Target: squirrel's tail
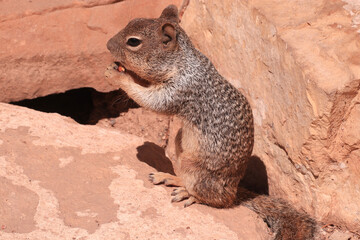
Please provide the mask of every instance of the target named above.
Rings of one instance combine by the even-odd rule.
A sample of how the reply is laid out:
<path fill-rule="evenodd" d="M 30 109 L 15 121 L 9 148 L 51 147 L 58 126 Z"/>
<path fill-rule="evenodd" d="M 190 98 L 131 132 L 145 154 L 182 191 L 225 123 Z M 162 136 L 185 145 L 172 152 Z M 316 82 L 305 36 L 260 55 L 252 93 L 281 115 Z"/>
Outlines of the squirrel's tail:
<path fill-rule="evenodd" d="M 300 212 L 296 210 L 289 204 L 283 200 L 270 197 L 266 195 L 260 195 L 252 192 L 244 188 L 240 187 L 238 190 L 238 194 L 239 204 L 244 205 L 255 212 L 266 221 L 275 234 L 275 240 L 307 240 L 316 238 L 315 237 L 317 222 L 304 212 Z"/>

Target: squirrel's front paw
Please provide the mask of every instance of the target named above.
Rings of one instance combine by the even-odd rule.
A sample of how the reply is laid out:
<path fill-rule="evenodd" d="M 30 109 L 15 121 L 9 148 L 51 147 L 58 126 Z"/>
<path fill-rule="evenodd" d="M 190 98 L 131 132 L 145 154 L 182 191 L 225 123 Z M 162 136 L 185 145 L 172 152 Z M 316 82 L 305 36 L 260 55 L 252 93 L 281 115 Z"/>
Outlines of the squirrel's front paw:
<path fill-rule="evenodd" d="M 125 72 L 125 68 L 118 64 L 114 62 L 114 63 L 111 64 L 106 68 L 105 75 L 106 78 L 110 78 L 119 73 Z"/>
<path fill-rule="evenodd" d="M 110 85 L 113 85 L 118 87 L 122 86 L 120 84 L 122 79 L 121 79 L 125 72 L 125 68 L 124 68 L 120 65 L 116 63 L 111 63 L 107 68 L 104 74 Z"/>

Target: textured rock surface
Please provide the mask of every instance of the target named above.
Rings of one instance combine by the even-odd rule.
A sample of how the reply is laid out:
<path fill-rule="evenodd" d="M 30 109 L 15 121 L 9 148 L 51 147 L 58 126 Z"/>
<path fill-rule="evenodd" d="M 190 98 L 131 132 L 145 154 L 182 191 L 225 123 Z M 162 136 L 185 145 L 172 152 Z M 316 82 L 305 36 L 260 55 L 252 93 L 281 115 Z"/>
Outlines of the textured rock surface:
<path fill-rule="evenodd" d="M 358 167 L 360 163 L 360 60 L 360 21 L 360 6 L 357 1 L 310 1 L 262 0 L 209 2 L 192 0 L 185 13 L 182 24 L 198 48 L 212 60 L 219 71 L 246 94 L 254 110 L 256 129 L 256 139 L 254 153 L 265 163 L 269 180 L 269 194 L 284 198 L 315 216 L 318 220 L 344 226 L 356 232 L 360 229 L 360 174 Z"/>
<path fill-rule="evenodd" d="M 149 166 L 154 161 L 161 163 L 170 162 L 164 157 L 162 148 L 150 143 L 144 143 L 146 139 L 115 130 L 111 130 L 95 126 L 82 126 L 67 118 L 54 114 L 47 114 L 24 108 L 0 103 L 0 220 L 0 239 L 154 239 L 269 239 L 266 224 L 249 210 L 243 207 L 228 210 L 214 209 L 205 206 L 197 205 L 184 209 L 181 204 L 170 204 L 171 189 L 163 186 L 153 186 L 147 179 L 147 173 L 156 170 Z"/>
<path fill-rule="evenodd" d="M 93 87 L 100 91 L 107 91 L 112 90 L 106 81 L 102 81 L 104 70 L 111 60 L 106 47 L 107 40 L 127 24 L 130 19 L 137 17 L 158 17 L 165 6 L 171 3 L 180 4 L 181 0 L 128 1 L 104 0 L 89 0 L 77 1 L 73 0 L 59 1 L 36 0 L 30 1 L 25 0 L 17 1 L 5 0 L 0 2 L 0 90 L 1 94 L 0 101 L 7 102 L 37 97 L 81 87 Z"/>
<path fill-rule="evenodd" d="M 11 0 L 1 0 L 0 18 L 0 22 L 10 20 L 17 19 L 32 15 L 40 15 L 59 10 L 70 8 L 77 8 L 75 7 L 83 8 L 87 8 L 97 6 L 110 4 L 115 3 L 122 1 L 123 0 L 70 0 L 56 1 L 38 0 L 34 1 L 30 0 L 20 0 L 15 2 Z"/>

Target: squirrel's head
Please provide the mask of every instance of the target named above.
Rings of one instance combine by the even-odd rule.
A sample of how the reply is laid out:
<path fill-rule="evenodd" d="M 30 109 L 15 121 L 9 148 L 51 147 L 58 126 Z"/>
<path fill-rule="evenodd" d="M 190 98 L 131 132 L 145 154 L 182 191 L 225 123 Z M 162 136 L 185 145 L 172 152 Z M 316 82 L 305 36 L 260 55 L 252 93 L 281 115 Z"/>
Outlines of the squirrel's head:
<path fill-rule="evenodd" d="M 176 68 L 174 65 L 177 59 L 179 48 L 178 39 L 178 35 L 180 31 L 178 12 L 177 6 L 171 5 L 164 9 L 160 17 L 156 19 L 145 19 L 141 18 L 130 21 L 127 26 L 113 37 L 107 43 L 107 47 L 111 53 L 115 57 L 115 61 L 119 62 L 126 70 L 131 72 L 143 79 L 153 83 L 165 81 L 175 74 Z"/>

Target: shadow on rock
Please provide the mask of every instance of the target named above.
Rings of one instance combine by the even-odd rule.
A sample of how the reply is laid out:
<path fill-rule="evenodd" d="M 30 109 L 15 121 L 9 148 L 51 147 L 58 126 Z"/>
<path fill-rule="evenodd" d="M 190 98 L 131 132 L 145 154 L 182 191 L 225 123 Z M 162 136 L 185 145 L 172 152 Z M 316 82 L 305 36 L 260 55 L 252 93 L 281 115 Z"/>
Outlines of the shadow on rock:
<path fill-rule="evenodd" d="M 137 148 L 138 154 L 137 152 L 137 157 L 140 161 L 145 163 L 154 168 L 158 171 L 160 172 L 164 172 L 169 173 L 175 175 L 174 170 L 172 163 L 169 158 L 167 158 L 165 154 L 165 150 L 161 147 L 151 142 L 145 142 L 144 144 L 138 147 Z"/>

